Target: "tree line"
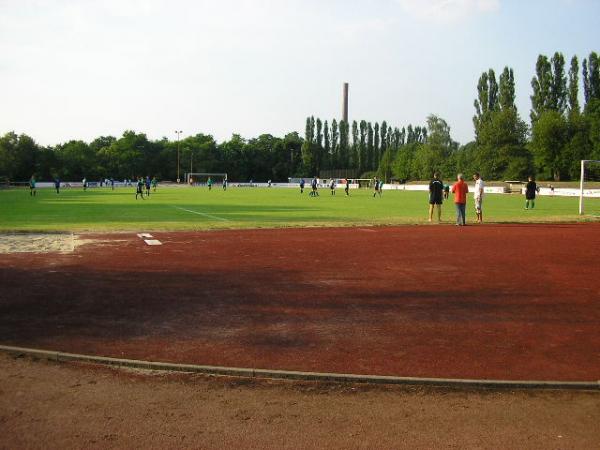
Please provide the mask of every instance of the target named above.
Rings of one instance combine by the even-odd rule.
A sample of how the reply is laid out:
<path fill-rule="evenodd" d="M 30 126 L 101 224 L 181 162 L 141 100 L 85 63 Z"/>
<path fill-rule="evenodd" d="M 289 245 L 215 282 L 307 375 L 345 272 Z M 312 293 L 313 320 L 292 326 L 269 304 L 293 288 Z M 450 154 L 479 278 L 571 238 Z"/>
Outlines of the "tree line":
<path fill-rule="evenodd" d="M 372 123 L 365 120 L 341 121 L 307 117 L 304 138 L 294 131 L 281 138 L 266 134 L 247 140 L 235 134 L 228 140 L 217 143 L 211 135 L 199 134 L 177 141 L 167 139 L 149 140 L 145 134 L 127 130 L 121 137 L 101 136 L 89 143 L 73 140 L 54 146 L 40 146 L 29 135 L 10 132 L 0 138 L 0 176 L 19 181 L 26 180 L 33 174 L 42 179 L 78 180 L 110 177 L 118 179 L 149 175 L 165 180 L 175 180 L 179 171 L 181 179 L 185 172 L 227 172 L 231 180 L 262 180 L 285 181 L 289 178 L 325 174 L 368 178 L 376 175 L 386 180 L 425 180 L 436 170 L 449 177 L 458 172 L 481 172 L 487 180 L 524 179 L 529 173 L 547 181 L 578 179 L 580 159 L 600 159 L 600 69 L 598 53 L 593 52 L 579 64 L 578 56 L 572 56 L 568 69 L 563 53 L 557 52 L 552 56 L 538 55 L 532 80 L 531 107 L 527 124 L 515 106 L 515 76 L 512 68 L 506 66 L 498 78 L 493 68 L 482 73 L 477 83 L 473 122 L 475 133 L 475 141 L 461 145 L 452 139 L 448 123 L 440 116 L 430 115 L 425 126 L 392 127 L 386 121 Z M 584 102 L 580 106 L 580 88 Z"/>
<path fill-rule="evenodd" d="M 493 68 L 482 73 L 477 83 L 477 97 L 474 102 L 475 114 L 473 118 L 475 140 L 462 146 L 452 139 L 449 126 L 443 118 L 433 115 L 428 116 L 426 127 L 410 127 L 407 139 L 405 129 L 391 128 L 384 121 L 381 125 L 352 121 L 350 136 L 348 123 L 332 121 L 330 133 L 326 121 L 323 125 L 320 119 L 308 118 L 302 151 L 305 166 L 317 173 L 324 167 L 349 167 L 367 176 L 375 174 L 383 179 L 414 180 L 428 179 L 434 171 L 439 171 L 447 177 L 453 176 L 458 172 L 472 173 L 478 171 L 491 180 L 522 180 L 531 174 L 545 180 L 570 180 L 579 178 L 581 159 L 600 159 L 600 75 L 598 54 L 594 52 L 584 59 L 580 69 L 578 57 L 572 56 L 568 72 L 563 54 L 557 52 L 551 57 L 539 55 L 531 84 L 532 88 L 530 118 L 529 124 L 523 120 L 515 104 L 516 97 L 515 76 L 512 68 L 506 66 L 498 78 Z M 579 102 L 579 87 L 583 87 L 583 108 Z M 339 140 L 327 139 L 328 133 L 337 138 L 339 132 Z M 321 140 L 321 128 L 325 130 Z"/>

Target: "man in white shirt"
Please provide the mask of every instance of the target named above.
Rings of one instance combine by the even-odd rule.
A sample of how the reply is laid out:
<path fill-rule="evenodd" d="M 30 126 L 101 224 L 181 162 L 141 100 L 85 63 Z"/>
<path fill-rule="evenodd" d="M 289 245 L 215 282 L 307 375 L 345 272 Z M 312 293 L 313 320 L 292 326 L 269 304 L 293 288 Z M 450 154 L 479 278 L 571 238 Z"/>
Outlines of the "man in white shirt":
<path fill-rule="evenodd" d="M 475 183 L 474 196 L 474 200 L 476 212 L 476 223 L 482 223 L 482 202 L 484 191 L 484 183 L 479 173 L 475 172 L 473 176 Z"/>

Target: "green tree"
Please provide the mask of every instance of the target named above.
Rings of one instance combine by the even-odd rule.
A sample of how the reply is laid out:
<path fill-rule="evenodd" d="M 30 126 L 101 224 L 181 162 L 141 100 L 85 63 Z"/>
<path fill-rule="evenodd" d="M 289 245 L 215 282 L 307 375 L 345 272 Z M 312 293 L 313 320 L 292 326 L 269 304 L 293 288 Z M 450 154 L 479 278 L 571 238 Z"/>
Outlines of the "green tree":
<path fill-rule="evenodd" d="M 595 99 L 600 99 L 600 61 L 597 53 L 591 52 L 588 59 L 584 59 L 582 66 L 583 74 L 584 97 L 586 105 Z"/>
<path fill-rule="evenodd" d="M 331 143 L 331 163 L 330 168 L 337 168 L 339 159 L 339 131 L 338 124 L 335 118 L 332 120 Z"/>
<path fill-rule="evenodd" d="M 565 73 L 565 60 L 562 53 L 556 52 L 551 59 L 552 73 L 552 80 L 550 90 L 550 103 L 549 108 L 562 114 L 566 113 L 568 94 L 567 89 L 567 79 Z"/>
<path fill-rule="evenodd" d="M 426 142 L 417 149 L 414 155 L 413 163 L 413 167 L 416 177 L 423 180 L 429 179 L 437 169 L 438 170 L 449 172 L 454 169 L 448 167 L 452 153 L 457 145 L 452 139 L 450 133 L 450 128 L 445 120 L 435 115 L 430 115 L 427 120 L 428 137 Z"/>
<path fill-rule="evenodd" d="M 550 109 L 551 101 L 551 93 L 553 77 L 551 64 L 546 55 L 539 55 L 536 65 L 536 73 L 531 82 L 533 93 L 531 97 L 532 106 L 530 115 L 532 124 L 536 122 L 540 115 L 545 111 Z"/>
<path fill-rule="evenodd" d="M 359 127 L 360 131 L 359 154 L 360 155 L 359 159 L 360 163 L 358 169 L 359 173 L 362 174 L 368 166 L 367 145 L 367 122 L 361 119 Z"/>
<path fill-rule="evenodd" d="M 360 165 L 359 139 L 358 124 L 355 119 L 352 123 L 352 147 L 351 156 L 349 164 L 349 167 L 354 168 L 358 168 Z"/>
<path fill-rule="evenodd" d="M 380 152 L 380 125 L 376 122 L 373 129 L 374 134 L 373 149 L 373 164 L 370 170 L 376 170 L 379 165 L 381 155 Z"/>
<path fill-rule="evenodd" d="M 367 127 L 367 162 L 365 170 L 372 170 L 374 163 L 374 130 L 371 122 L 368 122 Z"/>
<path fill-rule="evenodd" d="M 481 125 L 488 120 L 491 113 L 498 110 L 498 94 L 499 88 L 496 79 L 494 69 L 489 69 L 488 72 L 485 72 L 480 76 L 477 87 L 478 92 L 478 96 L 474 103 L 476 113 L 473 119 L 476 137 L 478 135 Z"/>
<path fill-rule="evenodd" d="M 530 146 L 534 156 L 534 160 L 540 174 L 546 179 L 550 178 L 556 181 L 560 181 L 565 172 L 565 163 L 563 150 L 567 143 L 569 135 L 568 124 L 564 116 L 557 111 L 553 110 L 547 110 L 540 115 L 532 128 L 532 138 Z"/>
<path fill-rule="evenodd" d="M 339 121 L 339 129 L 340 139 L 338 157 L 338 169 L 349 168 L 349 161 L 348 159 L 349 155 L 348 140 L 349 134 L 348 123 L 343 120 Z"/>
<path fill-rule="evenodd" d="M 508 67 L 505 67 L 499 79 L 499 105 L 501 109 L 515 108 L 515 83 L 513 69 Z"/>
<path fill-rule="evenodd" d="M 578 75 L 579 71 L 579 65 L 577 56 L 572 56 L 569 74 L 568 101 L 568 106 L 569 116 L 577 115 L 580 113 L 579 96 L 579 79 Z"/>
<path fill-rule="evenodd" d="M 313 173 L 314 169 L 314 163 L 313 150 L 315 142 L 314 133 L 315 129 L 314 124 L 315 124 L 314 117 L 308 117 L 306 120 L 304 142 L 302 148 L 302 159 L 304 167 L 309 173 Z"/>
<path fill-rule="evenodd" d="M 324 145 L 323 160 L 324 168 L 327 169 L 331 168 L 331 146 L 330 133 L 328 124 L 327 119 L 324 123 Z"/>

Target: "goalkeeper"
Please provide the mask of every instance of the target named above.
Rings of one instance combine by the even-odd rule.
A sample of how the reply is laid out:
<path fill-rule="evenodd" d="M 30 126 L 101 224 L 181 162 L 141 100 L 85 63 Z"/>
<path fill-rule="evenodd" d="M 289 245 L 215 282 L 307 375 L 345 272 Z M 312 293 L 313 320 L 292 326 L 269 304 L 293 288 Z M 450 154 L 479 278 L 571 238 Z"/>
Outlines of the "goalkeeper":
<path fill-rule="evenodd" d="M 525 210 L 534 209 L 535 205 L 535 201 L 536 195 L 539 191 L 539 188 L 531 175 L 528 178 L 528 182 L 526 186 L 525 194 L 526 198 Z"/>

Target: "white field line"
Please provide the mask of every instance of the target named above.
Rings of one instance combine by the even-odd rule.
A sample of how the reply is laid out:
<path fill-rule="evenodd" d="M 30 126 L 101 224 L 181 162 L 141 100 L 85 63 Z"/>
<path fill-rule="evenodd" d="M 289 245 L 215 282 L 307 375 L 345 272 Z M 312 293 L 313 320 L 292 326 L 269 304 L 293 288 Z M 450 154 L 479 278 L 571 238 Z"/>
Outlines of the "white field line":
<path fill-rule="evenodd" d="M 205 213 L 200 212 L 191 210 L 176 206 L 173 206 L 174 208 L 191 213 L 203 216 L 209 218 L 222 221 L 229 221 L 229 219 L 224 218 Z"/>

